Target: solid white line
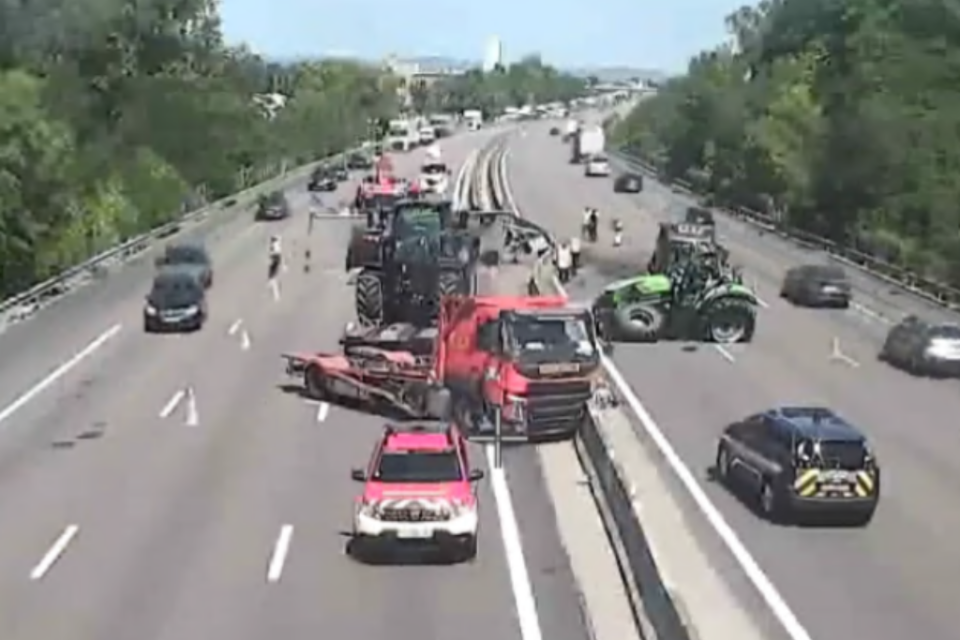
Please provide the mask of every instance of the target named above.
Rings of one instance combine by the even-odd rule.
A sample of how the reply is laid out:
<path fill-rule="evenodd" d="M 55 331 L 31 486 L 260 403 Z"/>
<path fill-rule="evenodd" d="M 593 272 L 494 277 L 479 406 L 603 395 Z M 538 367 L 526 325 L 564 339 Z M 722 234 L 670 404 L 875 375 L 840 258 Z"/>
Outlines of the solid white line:
<path fill-rule="evenodd" d="M 275 543 L 271 558 L 269 562 L 267 577 L 268 582 L 276 582 L 280 580 L 288 553 L 293 533 L 293 525 L 286 524 L 282 526 L 278 537 Z"/>
<path fill-rule="evenodd" d="M 736 360 L 733 354 L 724 346 L 716 343 L 712 345 L 717 352 L 726 360 L 731 363 L 735 363 Z"/>
<path fill-rule="evenodd" d="M 275 301 L 280 301 L 280 289 L 278 281 L 275 278 L 270 281 L 270 286 L 272 291 L 273 297 Z"/>
<path fill-rule="evenodd" d="M 182 389 L 174 393 L 159 413 L 159 417 L 162 419 L 167 419 L 170 415 L 177 407 L 183 399 L 185 395 L 185 391 Z"/>
<path fill-rule="evenodd" d="M 11 403 L 0 411 L 0 424 L 5 421 L 83 361 L 120 332 L 122 325 L 118 323 L 102 333 L 75 355 L 52 371 L 48 375 L 22 394 Z"/>
<path fill-rule="evenodd" d="M 251 346 L 251 342 L 249 334 L 245 329 L 241 336 L 241 350 L 249 350 Z"/>
<path fill-rule="evenodd" d="M 321 422 L 325 421 L 329 413 L 330 407 L 327 402 L 322 402 L 317 406 L 316 421 Z"/>
<path fill-rule="evenodd" d="M 238 331 L 242 324 L 242 319 L 238 319 L 228 328 L 228 335 L 231 336 L 235 335 L 237 331 Z"/>
<path fill-rule="evenodd" d="M 811 636 L 745 545 L 704 491 L 689 468 L 676 451 L 611 359 L 601 354 L 602 364 L 619 389 L 649 437 L 654 443 L 710 525 L 716 532 L 778 621 L 792 640 L 812 640 Z M 507 197 L 513 204 L 517 215 L 521 215 L 507 180 L 503 187 Z M 570 298 L 560 283 L 555 281 L 558 291 L 565 297 Z M 505 170 L 502 175 L 508 176 Z"/>
<path fill-rule="evenodd" d="M 494 468 L 495 452 L 492 445 L 487 445 L 485 449 L 490 471 L 491 486 L 497 508 L 501 534 L 520 627 L 522 640 L 542 640 L 542 632 L 532 588 L 523 551 L 520 533 L 504 468 Z"/>
<path fill-rule="evenodd" d="M 61 556 L 79 531 L 78 525 L 72 524 L 65 528 L 64 530 L 48 550 L 37 565 L 33 568 L 30 574 L 30 580 L 38 580 L 44 577 Z"/>

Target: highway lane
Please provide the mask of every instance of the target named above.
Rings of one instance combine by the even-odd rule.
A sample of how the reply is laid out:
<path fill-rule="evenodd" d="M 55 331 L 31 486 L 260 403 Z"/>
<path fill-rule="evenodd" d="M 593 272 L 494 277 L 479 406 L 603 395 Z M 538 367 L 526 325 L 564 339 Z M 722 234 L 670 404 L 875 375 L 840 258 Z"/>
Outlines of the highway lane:
<path fill-rule="evenodd" d="M 352 562 L 343 553 L 356 485 L 349 480 L 350 466 L 363 466 L 383 420 L 330 406 L 322 410 L 283 390 L 281 351 L 333 347 L 343 326 L 352 316 L 351 293 L 341 266 L 350 223 L 327 220 L 313 229 L 313 268 L 305 274 L 300 256 L 307 243 L 303 211 L 292 222 L 239 229 L 240 235 L 212 243 L 219 276 L 211 295 L 212 321 L 202 333 L 186 336 L 146 336 L 139 332 L 141 289 L 135 288 L 90 320 L 95 326 L 123 323 L 124 330 L 6 422 L 0 446 L 27 435 L 0 475 L 0 519 L 5 530 L 0 550 L 0 635 L 10 639 L 261 638 L 269 634 L 368 637 L 520 637 L 495 502 L 488 483 L 481 484 L 482 515 L 480 555 L 474 564 L 449 567 L 367 567 Z M 581 640 L 585 632 L 576 620 L 577 602 L 536 467 L 526 464 L 527 453 L 510 451 L 507 471 L 543 632 L 561 640 Z M 266 238 L 280 228 L 292 263 L 282 277 L 281 298 L 274 300 L 264 278 Z M 483 137 L 445 142 L 449 162 L 458 163 Z M 192 427 L 188 400 L 182 400 L 166 418 L 159 414 L 177 392 L 191 388 L 196 410 Z M 399 170 L 412 175 L 416 158 L 399 159 Z M 282 570 L 278 582 L 268 581 L 271 565 Z M 70 319 L 63 316 L 60 331 L 70 332 Z M 242 331 L 246 331 L 251 347 L 243 350 Z M 239 319 L 243 324 L 232 336 L 228 330 Z M 282 562 L 273 559 L 286 540 Z"/>
<path fill-rule="evenodd" d="M 747 248 L 729 240 L 734 259 L 744 265 L 747 277 L 757 279 L 765 302 L 755 343 L 720 350 L 705 344 L 690 353 L 681 345 L 623 346 L 614 360 L 688 466 L 703 477 L 713 458 L 716 437 L 725 424 L 767 407 L 792 403 L 827 404 L 864 427 L 873 440 L 886 471 L 883 499 L 874 523 L 864 530 L 775 527 L 759 520 L 721 488 L 708 484 L 707 492 L 815 639 L 824 640 L 860 635 L 892 640 L 918 634 L 931 638 L 953 638 L 960 614 L 955 607 L 960 556 L 951 534 L 960 523 L 957 512 L 950 507 L 960 486 L 960 435 L 951 427 L 960 408 L 954 383 L 913 379 L 874 360 L 878 330 L 849 314 L 795 309 L 769 293 L 792 256 L 776 257 L 755 238 Z M 603 263 L 570 287 L 571 296 L 587 298 L 613 277 L 626 274 L 644 264 L 655 239 L 656 222 L 676 214 L 678 205 L 663 207 L 663 192 L 639 199 L 613 193 L 609 180 L 585 180 L 580 167 L 571 167 L 558 140 L 549 138 L 544 124 L 511 144 L 510 167 L 514 195 L 527 215 L 565 235 L 577 233 L 581 208 L 596 205 L 607 218 L 618 214 L 627 224 L 628 246 L 614 255 L 609 248 L 597 248 L 595 258 Z M 756 596 L 744 588 L 743 576 L 729 575 L 730 582 L 748 600 Z M 844 359 L 831 359 L 834 339 L 838 339 Z"/>

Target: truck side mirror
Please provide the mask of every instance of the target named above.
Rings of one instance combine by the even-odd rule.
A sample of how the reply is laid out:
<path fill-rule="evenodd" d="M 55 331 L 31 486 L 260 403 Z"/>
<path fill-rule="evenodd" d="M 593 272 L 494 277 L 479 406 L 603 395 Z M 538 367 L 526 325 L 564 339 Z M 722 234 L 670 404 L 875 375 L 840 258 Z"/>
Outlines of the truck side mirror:
<path fill-rule="evenodd" d="M 366 482 L 366 475 L 363 469 L 353 469 L 351 472 L 351 476 L 352 480 L 360 482 Z"/>

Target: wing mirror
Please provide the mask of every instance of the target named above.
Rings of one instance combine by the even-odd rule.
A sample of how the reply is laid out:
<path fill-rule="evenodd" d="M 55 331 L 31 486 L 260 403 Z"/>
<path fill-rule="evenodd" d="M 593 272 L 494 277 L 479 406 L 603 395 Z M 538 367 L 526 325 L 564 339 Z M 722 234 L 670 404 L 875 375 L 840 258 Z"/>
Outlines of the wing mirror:
<path fill-rule="evenodd" d="M 367 478 L 364 470 L 360 469 L 353 469 L 351 472 L 351 476 L 352 480 L 359 482 L 365 482 Z"/>
<path fill-rule="evenodd" d="M 485 477 L 484 471 L 481 469 L 475 469 L 470 471 L 468 478 L 470 482 L 475 482 L 480 480 Z"/>

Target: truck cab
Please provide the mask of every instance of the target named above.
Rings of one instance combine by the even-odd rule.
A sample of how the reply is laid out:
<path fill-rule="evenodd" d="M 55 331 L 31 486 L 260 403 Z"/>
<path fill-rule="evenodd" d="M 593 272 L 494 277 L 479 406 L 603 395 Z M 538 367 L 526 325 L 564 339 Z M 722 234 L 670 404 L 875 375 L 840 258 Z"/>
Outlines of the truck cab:
<path fill-rule="evenodd" d="M 451 391 L 455 406 L 474 439 L 491 439 L 495 433 L 496 415 L 500 416 L 502 437 L 506 440 L 526 440 L 573 437 L 586 415 L 586 404 L 592 395 L 595 376 L 599 369 L 601 352 L 590 311 L 568 307 L 566 299 L 558 297 L 476 297 L 472 298 L 447 298 L 443 301 L 440 355 L 437 359 L 440 377 Z"/>

